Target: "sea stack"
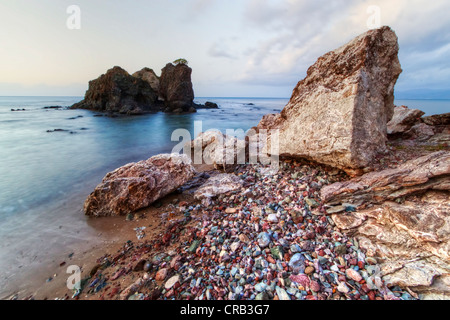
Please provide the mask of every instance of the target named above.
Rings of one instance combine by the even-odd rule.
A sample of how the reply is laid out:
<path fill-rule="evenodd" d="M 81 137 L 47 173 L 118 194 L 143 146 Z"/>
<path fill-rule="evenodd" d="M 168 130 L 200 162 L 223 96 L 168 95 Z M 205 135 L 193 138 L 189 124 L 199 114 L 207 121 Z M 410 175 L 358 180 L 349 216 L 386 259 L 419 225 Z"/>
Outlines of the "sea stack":
<path fill-rule="evenodd" d="M 265 116 L 257 129 L 279 129 L 279 152 L 281 156 L 297 157 L 312 160 L 351 172 L 358 172 L 363 168 L 369 167 L 377 154 L 385 152 L 387 139 L 387 125 L 394 113 L 394 87 L 402 70 L 398 57 L 399 46 L 396 34 L 388 26 L 366 32 L 345 45 L 320 57 L 315 64 L 308 69 L 306 78 L 298 83 L 288 104 L 280 114 Z M 270 151 L 270 139 L 266 149 Z"/>
<path fill-rule="evenodd" d="M 192 69 L 184 63 L 179 63 L 175 65 L 169 62 L 162 70 L 160 81 L 159 95 L 160 99 L 164 101 L 164 112 L 172 113 L 195 112 L 194 102 L 194 93 L 191 79 Z"/>

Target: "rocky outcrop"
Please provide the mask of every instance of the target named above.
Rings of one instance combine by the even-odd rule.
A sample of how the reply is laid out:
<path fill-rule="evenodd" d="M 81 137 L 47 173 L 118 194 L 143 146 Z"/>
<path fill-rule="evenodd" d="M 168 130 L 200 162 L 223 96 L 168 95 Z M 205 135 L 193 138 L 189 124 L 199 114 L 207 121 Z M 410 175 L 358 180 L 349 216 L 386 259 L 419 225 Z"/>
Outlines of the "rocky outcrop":
<path fill-rule="evenodd" d="M 395 107 L 393 117 L 387 126 L 387 133 L 392 134 L 403 133 L 410 129 L 416 124 L 417 124 L 421 117 L 425 114 L 423 111 L 415 109 L 410 109 L 405 106 Z"/>
<path fill-rule="evenodd" d="M 185 64 L 179 64 L 175 66 L 171 62 L 162 69 L 160 80 L 160 87 L 159 91 L 160 99 L 164 101 L 164 111 L 170 113 L 195 112 L 193 101 L 194 99 L 194 93 L 191 79 L 192 69 Z"/>
<path fill-rule="evenodd" d="M 89 88 L 86 93 L 84 100 L 73 105 L 71 109 L 86 109 L 104 112 L 126 114 L 130 115 L 141 114 L 145 112 L 155 112 L 161 110 L 157 100 L 157 92 L 152 88 L 148 82 L 136 77 L 131 76 L 128 72 L 121 68 L 116 66 L 108 71 L 97 79 L 89 82 Z"/>
<path fill-rule="evenodd" d="M 337 227 L 350 236 L 354 237 L 369 256 L 375 257 L 379 264 L 377 275 L 383 279 L 388 287 L 399 286 L 406 288 L 416 297 L 423 299 L 432 298 L 450 298 L 450 254 L 450 205 L 448 201 L 450 194 L 450 151 L 441 151 L 408 161 L 396 168 L 370 173 L 352 180 L 333 184 L 322 188 L 321 197 L 327 208 L 327 214 L 331 216 Z"/>
<path fill-rule="evenodd" d="M 318 59 L 316 63 L 308 69 L 306 78 L 298 83 L 289 102 L 280 115 L 267 117 L 257 128 L 268 129 L 276 128 L 280 129 L 279 150 L 281 156 L 300 157 L 326 164 L 343 169 L 358 169 L 370 166 L 376 155 L 384 152 L 387 139 L 387 124 L 394 114 L 394 86 L 402 70 L 398 58 L 399 47 L 395 33 L 388 27 L 367 31 L 342 47 L 326 54 Z M 270 140 L 268 146 L 270 151 Z"/>
<path fill-rule="evenodd" d="M 147 160 L 136 163 L 131 163 L 115 170 L 107 174 L 103 180 L 90 195 L 86 201 L 84 207 L 85 214 L 91 216 L 108 216 L 125 215 L 147 207 L 155 201 L 169 194 L 177 189 L 192 178 L 195 174 L 195 170 L 191 163 L 190 159 L 186 155 L 174 154 L 163 154 L 151 158 Z"/>
<path fill-rule="evenodd" d="M 332 219 L 340 229 L 356 238 L 358 242 L 369 254 L 377 259 L 379 263 L 379 274 L 385 282 L 388 287 L 399 286 L 406 288 L 422 299 L 450 299 L 450 241 L 450 205 L 448 201 L 450 195 L 448 191 L 430 191 L 420 196 L 411 198 L 400 204 L 395 202 L 387 201 L 383 205 L 360 211 L 332 215 Z"/>
<path fill-rule="evenodd" d="M 450 152 L 442 151 L 430 154 L 407 162 L 395 168 L 376 172 L 372 172 L 351 180 L 337 183 L 324 187 L 321 191 L 321 197 L 325 204 L 336 205 L 345 203 L 350 204 L 356 204 L 357 207 L 369 204 L 379 204 L 389 200 L 394 200 L 415 193 L 433 189 L 436 190 L 450 190 Z"/>
<path fill-rule="evenodd" d="M 428 125 L 433 126 L 449 126 L 450 124 L 450 113 L 447 113 L 443 114 L 435 115 L 424 117 L 422 118 L 423 122 Z"/>

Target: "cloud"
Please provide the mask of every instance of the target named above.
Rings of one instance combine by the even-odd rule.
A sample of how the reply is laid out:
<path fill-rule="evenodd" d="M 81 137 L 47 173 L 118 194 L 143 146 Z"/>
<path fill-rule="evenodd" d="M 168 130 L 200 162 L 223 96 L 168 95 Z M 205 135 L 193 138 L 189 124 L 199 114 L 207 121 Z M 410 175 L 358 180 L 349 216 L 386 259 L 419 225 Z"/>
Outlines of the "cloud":
<path fill-rule="evenodd" d="M 236 55 L 231 54 L 229 49 L 228 49 L 224 43 L 220 43 L 214 42 L 210 47 L 208 51 L 208 55 L 211 57 L 218 58 L 220 58 L 237 59 Z"/>
<path fill-rule="evenodd" d="M 290 0 L 286 1 L 252 0 L 247 3 L 244 18 L 246 28 L 264 30 L 264 36 L 244 50 L 247 60 L 238 80 L 244 83 L 261 83 L 274 84 L 277 80 L 282 84 L 295 83 L 304 77 L 309 66 L 313 64 L 317 58 L 329 51 L 337 48 L 368 29 L 367 22 L 371 15 L 366 11 L 370 5 L 379 5 L 381 16 L 381 25 L 389 25 L 395 30 L 399 38 L 400 48 L 400 58 L 404 71 L 399 83 L 403 87 L 414 86 L 433 87 L 440 83 L 440 87 L 446 87 L 450 76 L 448 62 L 450 39 L 450 21 L 446 16 L 450 9 L 450 2 L 443 0 L 430 2 L 423 0 L 404 0 L 392 1 L 388 0 L 368 1 L 347 0 L 343 1 L 314 1 Z"/>

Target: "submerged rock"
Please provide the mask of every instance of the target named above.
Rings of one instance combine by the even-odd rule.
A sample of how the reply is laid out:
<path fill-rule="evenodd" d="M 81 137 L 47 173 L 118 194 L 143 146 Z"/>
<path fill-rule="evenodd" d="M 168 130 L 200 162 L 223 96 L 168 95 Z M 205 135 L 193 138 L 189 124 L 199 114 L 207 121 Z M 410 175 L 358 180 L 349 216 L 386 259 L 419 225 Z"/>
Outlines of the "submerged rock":
<path fill-rule="evenodd" d="M 126 215 L 139 209 L 147 207 L 155 201 L 165 196 L 174 191 L 193 177 L 195 172 L 190 160 L 186 155 L 174 154 L 164 154 L 155 156 L 147 160 L 136 163 L 131 163 L 120 168 L 106 175 L 102 182 L 87 199 L 84 206 L 85 215 L 96 216 Z"/>
<path fill-rule="evenodd" d="M 364 168 L 370 166 L 376 155 L 385 151 L 387 138 L 387 124 L 394 114 L 394 86 L 402 70 L 398 58 L 399 47 L 395 33 L 388 27 L 367 31 L 342 47 L 326 54 L 318 59 L 316 63 L 308 69 L 307 77 L 299 82 L 292 95 L 290 102 L 279 115 L 265 117 L 257 129 L 279 129 L 279 151 L 281 156 L 301 157 L 347 170 Z M 269 151 L 272 141 L 266 147 Z"/>

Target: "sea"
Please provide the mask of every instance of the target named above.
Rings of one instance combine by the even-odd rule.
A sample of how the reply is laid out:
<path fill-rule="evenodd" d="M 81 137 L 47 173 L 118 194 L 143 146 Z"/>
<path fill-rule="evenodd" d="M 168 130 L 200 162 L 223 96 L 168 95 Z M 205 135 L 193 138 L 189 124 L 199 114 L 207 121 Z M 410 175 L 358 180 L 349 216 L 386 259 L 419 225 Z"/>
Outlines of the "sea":
<path fill-rule="evenodd" d="M 161 153 L 170 153 L 179 140 L 172 141 L 172 135 L 176 129 L 186 129 L 194 139 L 198 130 L 216 129 L 226 133 L 226 129 L 246 131 L 257 124 L 265 114 L 280 112 L 290 98 L 227 98 L 213 97 L 197 98 L 195 102 L 201 104 L 210 101 L 218 104 L 220 109 L 202 109 L 193 114 L 171 115 L 160 113 L 126 117 L 106 117 L 96 112 L 84 110 L 71 110 L 66 107 L 80 101 L 83 97 L 0 97 L 0 300 L 27 286 L 27 278 L 34 270 L 54 262 L 55 255 L 72 253 L 76 244 L 96 239 L 98 231 L 90 225 L 82 210 L 84 201 L 107 173 L 128 163 L 144 160 Z M 429 115 L 450 112 L 450 100 L 397 100 L 395 104 L 417 108 Z"/>

